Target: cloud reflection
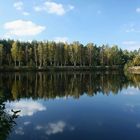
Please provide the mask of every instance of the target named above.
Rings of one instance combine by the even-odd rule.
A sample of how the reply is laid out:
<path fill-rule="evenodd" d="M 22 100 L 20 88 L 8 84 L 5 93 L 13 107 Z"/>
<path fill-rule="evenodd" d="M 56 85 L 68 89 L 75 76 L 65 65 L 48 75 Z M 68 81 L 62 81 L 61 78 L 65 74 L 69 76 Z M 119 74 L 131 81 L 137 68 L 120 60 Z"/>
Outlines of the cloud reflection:
<path fill-rule="evenodd" d="M 73 126 L 66 124 L 66 122 L 60 120 L 60 121 L 55 122 L 51 122 L 46 125 L 47 126 L 37 125 L 35 129 L 36 130 L 40 130 L 40 131 L 44 130 L 45 134 L 48 135 L 53 135 L 59 133 L 64 133 L 62 132 L 66 129 L 70 131 L 74 131 L 75 129 Z"/>
<path fill-rule="evenodd" d="M 15 132 L 17 135 L 24 135 L 24 132 L 22 127 L 20 127 L 16 129 Z"/>
<path fill-rule="evenodd" d="M 130 95 L 131 96 L 139 94 L 139 88 L 132 87 L 128 87 L 130 88 L 126 88 L 128 89 L 122 92 L 124 95 Z"/>
<path fill-rule="evenodd" d="M 138 123 L 137 122 L 136 127 L 140 129 L 140 123 Z"/>
<path fill-rule="evenodd" d="M 40 125 L 37 125 L 35 129 L 37 130 L 41 130 L 45 128 L 44 127 Z"/>
<path fill-rule="evenodd" d="M 65 127 L 66 127 L 66 123 L 62 121 L 59 121 L 55 123 L 49 123 L 47 127 L 46 134 L 49 135 L 58 133 L 62 133 L 63 132 Z"/>
<path fill-rule="evenodd" d="M 31 122 L 27 121 L 23 123 L 25 126 L 31 124 Z"/>
<path fill-rule="evenodd" d="M 21 112 L 17 113 L 21 116 L 31 116 L 37 112 L 39 111 L 43 111 L 46 110 L 46 107 L 44 106 L 40 103 L 36 101 L 28 100 L 19 100 L 21 101 L 7 102 L 6 103 L 6 110 L 9 111 L 7 112 L 11 114 L 12 112 L 11 113 L 12 108 L 14 110 L 21 110 Z"/>
<path fill-rule="evenodd" d="M 130 112 L 133 113 L 138 113 L 137 110 L 140 110 L 140 103 L 127 103 L 126 105 L 125 103 L 124 111 Z"/>

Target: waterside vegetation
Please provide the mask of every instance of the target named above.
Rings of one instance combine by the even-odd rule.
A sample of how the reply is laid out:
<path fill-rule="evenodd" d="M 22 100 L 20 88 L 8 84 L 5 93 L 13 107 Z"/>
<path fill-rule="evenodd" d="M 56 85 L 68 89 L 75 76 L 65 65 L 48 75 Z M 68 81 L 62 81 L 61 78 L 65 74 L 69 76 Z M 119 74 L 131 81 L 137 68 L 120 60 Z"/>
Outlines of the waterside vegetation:
<path fill-rule="evenodd" d="M 13 71 L 24 70 L 77 70 L 81 69 L 86 70 L 98 69 L 102 70 L 106 69 L 110 70 L 115 69 L 119 69 L 124 67 L 127 68 L 131 66 L 139 66 L 140 64 L 140 50 L 130 51 L 120 49 L 117 45 L 110 46 L 108 45 L 97 46 L 96 44 L 90 43 L 86 45 L 81 44 L 80 42 L 76 41 L 72 43 L 68 43 L 49 41 L 38 41 L 26 42 L 10 40 L 11 39 L 7 40 L 0 40 L 0 70 L 3 71 L 9 70 L 10 71 L 15 70 Z"/>

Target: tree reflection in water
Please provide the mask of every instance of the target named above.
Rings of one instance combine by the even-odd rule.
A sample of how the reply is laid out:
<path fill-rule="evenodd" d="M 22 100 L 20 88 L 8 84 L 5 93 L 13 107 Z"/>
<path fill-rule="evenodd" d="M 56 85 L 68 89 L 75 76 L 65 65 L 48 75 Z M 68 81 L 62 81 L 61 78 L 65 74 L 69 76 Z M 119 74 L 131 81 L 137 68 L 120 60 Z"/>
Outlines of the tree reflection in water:
<path fill-rule="evenodd" d="M 10 101 L 14 100 L 18 100 L 22 98 L 29 98 L 36 99 L 41 98 L 47 99 L 61 97 L 69 97 L 78 98 L 84 94 L 86 94 L 89 96 L 93 96 L 97 94 L 101 94 L 101 93 L 106 95 L 113 94 L 117 94 L 124 88 L 128 88 L 129 86 L 133 86 L 139 88 L 140 88 L 140 75 L 135 75 L 131 76 L 131 75 L 126 76 L 122 73 L 109 73 L 81 72 L 74 72 L 76 73 L 70 72 L 71 73 L 65 72 L 43 73 L 44 72 L 32 73 L 27 72 L 23 73 L 0 73 L 0 140 L 6 140 L 11 131 L 15 124 L 15 120 L 18 116 L 17 114 L 19 111 L 10 110 L 13 112 L 13 115 L 9 115 L 5 110 L 5 106 L 4 101 L 5 103 L 8 99 Z"/>
<path fill-rule="evenodd" d="M 107 95 L 111 93 L 116 94 L 124 88 L 128 88 L 127 87 L 132 85 L 139 88 L 140 86 L 140 76 L 136 75 L 131 76 L 127 77 L 122 73 L 100 73 L 80 72 L 82 73 L 77 72 L 73 73 L 63 72 L 45 73 L 41 72 L 35 73 L 30 73 L 27 72 L 23 73 L 12 73 L 0 74 L 0 85 L 3 89 L 4 95 L 7 95 L 6 99 L 11 100 L 17 100 L 21 98 L 30 98 L 30 97 L 34 99 L 42 98 L 46 99 L 60 97 L 69 97 L 79 98 L 81 95 L 86 94 L 90 96 L 93 96 L 101 93 Z"/>

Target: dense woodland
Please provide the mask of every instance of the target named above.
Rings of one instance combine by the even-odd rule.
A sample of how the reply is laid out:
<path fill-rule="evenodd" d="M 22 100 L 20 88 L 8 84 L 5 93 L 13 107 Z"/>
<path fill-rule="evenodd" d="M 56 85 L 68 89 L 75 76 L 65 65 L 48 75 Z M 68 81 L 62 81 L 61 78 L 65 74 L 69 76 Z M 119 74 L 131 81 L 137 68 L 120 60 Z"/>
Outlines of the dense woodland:
<path fill-rule="evenodd" d="M 140 65 L 140 50 L 136 51 L 134 51 L 128 52 L 130 51 L 120 49 L 117 45 L 112 46 L 106 45 L 99 46 L 95 45 L 97 44 L 89 43 L 86 45 L 81 44 L 80 42 L 66 43 L 61 42 L 57 43 L 52 41 L 46 41 L 40 42 L 36 41 L 28 42 L 23 42 L 11 40 L 0 40 L 0 66 L 3 67 L 28 67 L 45 68 L 48 66 L 110 66 L 119 65 L 124 66 L 126 63 L 128 66 L 133 65 Z"/>

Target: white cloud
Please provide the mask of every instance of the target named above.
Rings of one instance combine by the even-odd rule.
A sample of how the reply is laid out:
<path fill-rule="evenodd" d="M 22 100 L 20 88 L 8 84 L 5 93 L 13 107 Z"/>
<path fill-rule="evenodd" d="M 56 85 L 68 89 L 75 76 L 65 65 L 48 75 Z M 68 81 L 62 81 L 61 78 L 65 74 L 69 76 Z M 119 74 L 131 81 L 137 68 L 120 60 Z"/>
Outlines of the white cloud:
<path fill-rule="evenodd" d="M 56 13 L 57 15 L 61 15 L 65 14 L 65 12 L 64 8 L 62 4 L 58 4 L 54 2 L 49 2 L 49 1 L 45 3 L 46 8 L 48 9 L 48 13 Z"/>
<path fill-rule="evenodd" d="M 140 8 L 137 8 L 136 11 L 138 13 L 140 13 Z"/>
<path fill-rule="evenodd" d="M 132 24 L 126 24 L 125 27 L 125 29 L 126 27 L 125 32 L 129 33 L 133 33 L 131 32 L 136 33 L 140 33 L 140 28 L 138 24 L 130 23 Z"/>
<path fill-rule="evenodd" d="M 11 110 L 14 109 L 12 110 L 18 111 L 16 110 L 21 110 L 18 114 L 21 116 L 31 116 L 37 112 L 39 111 L 43 111 L 46 110 L 46 107 L 42 105 L 43 104 L 36 102 L 38 101 L 26 100 L 22 100 L 20 101 L 10 102 L 6 102 L 6 109 L 9 114 L 12 114 Z"/>
<path fill-rule="evenodd" d="M 128 33 L 131 32 L 135 32 L 135 28 L 131 27 L 132 28 L 126 29 L 127 34 Z"/>
<path fill-rule="evenodd" d="M 23 10 L 23 2 L 21 1 L 17 1 L 19 2 L 15 2 L 13 6 L 18 10 Z"/>
<path fill-rule="evenodd" d="M 22 15 L 27 16 L 31 13 L 24 11 L 24 5 L 22 1 L 17 1 L 19 2 L 15 2 L 13 6 L 17 9 L 16 10 L 20 11 L 22 14 Z"/>
<path fill-rule="evenodd" d="M 133 27 L 126 29 L 126 32 L 129 33 L 133 32 L 138 33 L 140 33 L 140 29 L 137 29 Z"/>
<path fill-rule="evenodd" d="M 27 16 L 31 14 L 29 12 L 25 12 L 25 11 L 21 13 L 25 16 Z"/>
<path fill-rule="evenodd" d="M 38 34 L 45 30 L 47 28 L 44 26 L 38 25 L 32 22 L 33 21 L 19 20 L 14 20 L 16 21 L 11 21 L 4 24 L 4 28 L 7 30 L 8 30 L 5 36 L 9 36 L 13 35 L 18 36 L 33 36 Z"/>
<path fill-rule="evenodd" d="M 56 42 L 64 42 L 64 43 L 68 41 L 68 37 L 55 37 L 54 40 Z"/>
<path fill-rule="evenodd" d="M 74 6 L 72 5 L 68 5 L 68 9 L 71 10 L 75 9 L 74 8 Z"/>
<path fill-rule="evenodd" d="M 140 47 L 140 42 L 136 41 L 126 41 L 122 42 L 122 44 L 126 49 L 131 51 L 132 50 L 138 50 Z"/>
<path fill-rule="evenodd" d="M 121 44 L 126 45 L 136 45 L 138 43 L 135 41 L 125 41 Z"/>
<path fill-rule="evenodd" d="M 42 4 L 44 5 L 36 6 L 34 8 L 34 10 L 38 12 L 41 11 L 46 11 L 47 13 L 54 14 L 61 16 L 65 14 L 67 12 L 74 9 L 74 6 L 71 5 L 65 6 L 63 4 L 54 2 L 52 1 L 47 1 Z"/>

